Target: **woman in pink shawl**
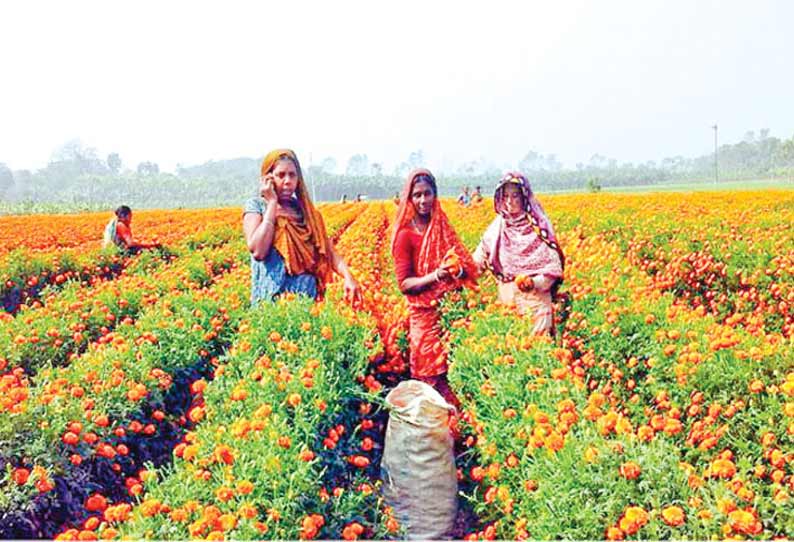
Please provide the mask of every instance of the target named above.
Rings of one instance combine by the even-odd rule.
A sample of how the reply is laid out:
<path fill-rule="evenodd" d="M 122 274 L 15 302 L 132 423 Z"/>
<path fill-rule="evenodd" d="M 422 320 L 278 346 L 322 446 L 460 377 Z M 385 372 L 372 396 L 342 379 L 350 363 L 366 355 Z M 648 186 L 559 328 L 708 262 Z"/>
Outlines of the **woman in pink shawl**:
<path fill-rule="evenodd" d="M 473 256 L 480 269 L 490 269 L 498 280 L 498 291 L 500 303 L 515 307 L 520 315 L 529 314 L 533 320 L 533 332 L 537 334 L 551 334 L 553 329 L 552 301 L 557 288 L 563 279 L 564 256 L 559 246 L 551 223 L 533 193 L 526 177 L 519 172 L 510 172 L 504 175 L 496 189 L 494 197 L 494 207 L 497 215 L 484 234 Z"/>

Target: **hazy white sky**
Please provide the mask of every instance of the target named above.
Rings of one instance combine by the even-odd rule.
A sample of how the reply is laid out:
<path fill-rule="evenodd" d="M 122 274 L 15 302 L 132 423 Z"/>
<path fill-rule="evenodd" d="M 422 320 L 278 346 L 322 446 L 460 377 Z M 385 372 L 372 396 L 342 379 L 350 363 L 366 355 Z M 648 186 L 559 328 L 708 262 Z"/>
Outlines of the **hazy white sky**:
<path fill-rule="evenodd" d="M 118 151 L 127 168 L 149 159 L 170 171 L 174 166 L 235 157 L 260 157 L 274 146 L 295 148 L 304 163 L 333 155 L 342 169 L 352 153 L 364 153 L 390 170 L 413 150 L 422 149 L 431 167 L 448 169 L 484 157 L 499 166 L 514 165 L 530 150 L 556 154 L 569 167 L 598 153 L 624 161 L 643 161 L 676 155 L 695 156 L 713 149 L 713 122 L 719 123 L 721 142 L 738 141 L 748 129 L 770 128 L 777 137 L 794 136 L 794 1 L 696 1 L 440 2 L 423 1 L 375 2 L 118 2 L 16 1 L 0 2 L 0 159 L 13 169 L 42 167 L 55 149 L 73 137 L 105 154 Z"/>

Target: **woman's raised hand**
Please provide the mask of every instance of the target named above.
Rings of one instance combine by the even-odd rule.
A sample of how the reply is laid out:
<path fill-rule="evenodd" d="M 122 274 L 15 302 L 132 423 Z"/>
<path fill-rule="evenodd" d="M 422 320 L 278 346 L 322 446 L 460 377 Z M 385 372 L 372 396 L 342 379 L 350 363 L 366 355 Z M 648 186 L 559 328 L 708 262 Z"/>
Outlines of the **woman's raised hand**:
<path fill-rule="evenodd" d="M 275 188 L 274 178 L 272 174 L 268 174 L 260 177 L 259 194 L 268 204 L 273 204 L 277 203 L 278 199 Z"/>

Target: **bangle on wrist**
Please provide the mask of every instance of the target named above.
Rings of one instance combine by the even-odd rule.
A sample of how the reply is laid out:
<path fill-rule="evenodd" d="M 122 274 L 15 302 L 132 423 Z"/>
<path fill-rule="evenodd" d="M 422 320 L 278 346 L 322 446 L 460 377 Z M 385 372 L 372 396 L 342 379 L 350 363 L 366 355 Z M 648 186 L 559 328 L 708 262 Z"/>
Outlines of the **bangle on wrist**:
<path fill-rule="evenodd" d="M 434 273 L 435 281 L 436 282 L 440 282 L 440 278 L 439 276 L 438 269 L 436 269 Z"/>

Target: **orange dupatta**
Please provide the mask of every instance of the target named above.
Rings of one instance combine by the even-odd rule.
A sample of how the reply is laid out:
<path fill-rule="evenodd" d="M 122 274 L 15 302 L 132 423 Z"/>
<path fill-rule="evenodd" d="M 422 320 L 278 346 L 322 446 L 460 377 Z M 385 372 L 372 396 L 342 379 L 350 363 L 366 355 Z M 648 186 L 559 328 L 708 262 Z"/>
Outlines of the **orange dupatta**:
<path fill-rule="evenodd" d="M 283 257 L 288 275 L 296 275 L 310 273 L 316 277 L 318 293 L 322 295 L 332 275 L 332 271 L 328 249 L 328 240 L 323 219 L 311 201 L 306 188 L 299 162 L 294 152 L 288 149 L 277 149 L 267 154 L 262 163 L 261 172 L 263 176 L 272 172 L 277 162 L 283 158 L 291 159 L 297 168 L 298 180 L 295 197 L 303 213 L 303 223 L 297 222 L 285 216 L 277 216 L 272 247 Z"/>

